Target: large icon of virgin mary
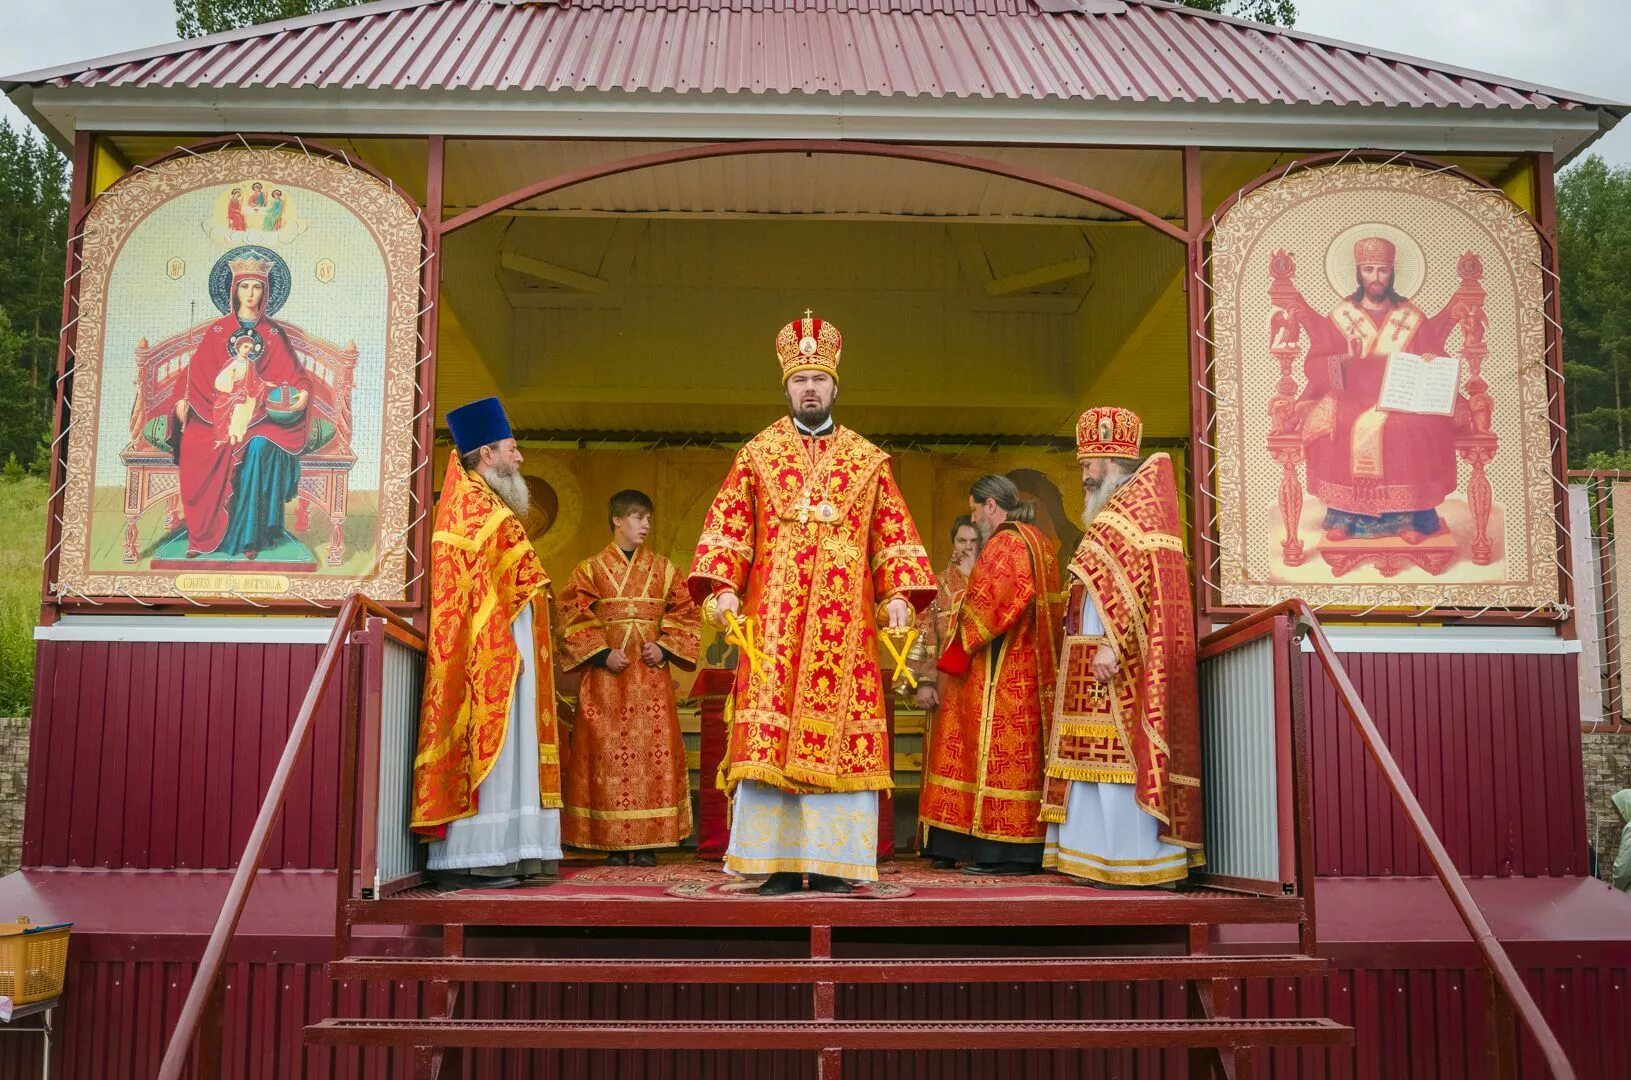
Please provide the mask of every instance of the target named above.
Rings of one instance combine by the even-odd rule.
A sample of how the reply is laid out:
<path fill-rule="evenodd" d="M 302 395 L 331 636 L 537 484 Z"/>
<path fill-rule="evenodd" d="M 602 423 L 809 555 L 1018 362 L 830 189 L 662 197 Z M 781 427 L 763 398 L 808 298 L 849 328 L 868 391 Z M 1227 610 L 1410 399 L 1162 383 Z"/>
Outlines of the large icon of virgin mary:
<path fill-rule="evenodd" d="M 285 327 L 272 317 L 287 300 L 291 283 L 287 263 L 270 249 L 251 245 L 233 249 L 216 262 L 210 277 L 210 295 L 222 316 L 207 327 L 186 366 L 185 382 L 171 416 L 169 445 L 176 449 L 183 529 L 164 543 L 158 557 L 173 558 L 184 543 L 184 559 L 257 560 L 263 552 L 276 552 L 278 563 L 316 564 L 309 549 L 292 538 L 284 528 L 285 509 L 298 493 L 301 453 L 309 441 L 311 377 L 298 359 Z"/>

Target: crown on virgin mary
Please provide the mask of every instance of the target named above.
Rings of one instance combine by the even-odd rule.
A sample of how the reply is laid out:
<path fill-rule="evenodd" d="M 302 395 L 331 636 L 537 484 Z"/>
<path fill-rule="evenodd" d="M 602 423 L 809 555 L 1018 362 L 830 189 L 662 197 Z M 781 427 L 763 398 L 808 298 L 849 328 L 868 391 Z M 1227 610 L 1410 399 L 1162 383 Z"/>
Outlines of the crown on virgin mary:
<path fill-rule="evenodd" d="M 1100 407 L 1087 410 L 1081 415 L 1077 427 L 1077 460 L 1103 457 L 1136 458 L 1140 452 L 1142 425 L 1140 418 L 1130 410 L 1118 407 Z"/>
<path fill-rule="evenodd" d="M 242 258 L 229 260 L 228 267 L 234 281 L 246 278 L 252 278 L 264 281 L 268 280 L 273 265 L 270 261 L 253 256 L 247 256 Z"/>
<path fill-rule="evenodd" d="M 776 350 L 784 384 L 794 374 L 801 371 L 824 371 L 836 380 L 843 338 L 837 328 L 830 323 L 815 317 L 807 310 L 803 318 L 794 320 L 782 328 L 776 339 Z"/>

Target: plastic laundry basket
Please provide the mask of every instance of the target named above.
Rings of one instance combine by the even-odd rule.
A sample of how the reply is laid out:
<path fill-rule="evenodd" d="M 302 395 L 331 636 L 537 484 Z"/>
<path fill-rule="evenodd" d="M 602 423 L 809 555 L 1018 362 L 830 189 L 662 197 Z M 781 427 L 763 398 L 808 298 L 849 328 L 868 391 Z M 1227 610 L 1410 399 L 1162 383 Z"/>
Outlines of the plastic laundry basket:
<path fill-rule="evenodd" d="M 15 1007 L 60 996 L 64 982 L 71 923 L 37 926 L 24 915 L 12 923 L 0 923 L 0 996 L 9 997 Z"/>

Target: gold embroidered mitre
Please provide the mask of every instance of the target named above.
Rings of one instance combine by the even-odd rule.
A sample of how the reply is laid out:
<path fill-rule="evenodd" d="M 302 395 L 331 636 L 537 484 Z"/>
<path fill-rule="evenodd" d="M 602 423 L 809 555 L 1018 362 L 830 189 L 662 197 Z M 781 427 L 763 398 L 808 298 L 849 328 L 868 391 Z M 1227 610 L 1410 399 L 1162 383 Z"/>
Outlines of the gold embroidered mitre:
<path fill-rule="evenodd" d="M 1118 407 L 1097 407 L 1082 413 L 1077 426 L 1077 460 L 1106 457 L 1137 458 L 1140 452 L 1142 425 L 1140 418 L 1130 410 Z"/>
<path fill-rule="evenodd" d="M 1396 261 L 1396 248 L 1392 242 L 1382 237 L 1365 237 L 1356 242 L 1354 248 L 1355 263 L 1360 266 L 1375 265 L 1393 267 Z"/>
<path fill-rule="evenodd" d="M 801 371 L 824 371 L 836 380 L 843 338 L 837 328 L 830 323 L 812 316 L 807 309 L 805 317 L 792 321 L 781 329 L 776 340 L 776 351 L 784 383 L 794 374 Z"/>

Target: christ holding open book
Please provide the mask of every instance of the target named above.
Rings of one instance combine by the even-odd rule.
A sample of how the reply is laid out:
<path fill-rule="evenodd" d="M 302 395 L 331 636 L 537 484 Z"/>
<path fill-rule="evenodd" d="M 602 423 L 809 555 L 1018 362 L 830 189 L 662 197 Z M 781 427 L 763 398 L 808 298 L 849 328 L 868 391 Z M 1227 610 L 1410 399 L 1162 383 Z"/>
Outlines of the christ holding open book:
<path fill-rule="evenodd" d="M 1303 440 L 1308 491 L 1327 507 L 1322 527 L 1326 542 L 1393 537 L 1415 546 L 1447 529 L 1438 509 L 1457 483 L 1456 437 L 1469 423 L 1466 399 L 1452 388 L 1450 403 L 1417 401 L 1406 385 L 1448 380 L 1422 380 L 1420 365 L 1461 365 L 1446 353 L 1449 338 L 1460 322 L 1451 305 L 1431 317 L 1395 289 L 1396 244 L 1381 236 L 1364 236 L 1354 244 L 1355 291 L 1323 317 L 1299 293 L 1277 321 L 1276 337 L 1307 332 L 1310 344 L 1304 363 L 1305 386 L 1295 405 L 1296 426 Z"/>

